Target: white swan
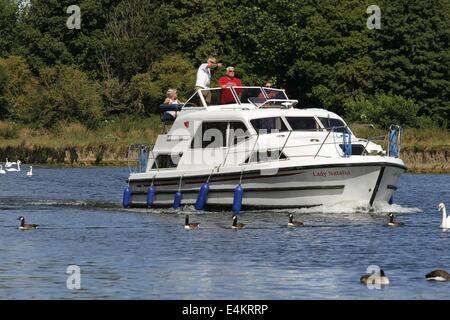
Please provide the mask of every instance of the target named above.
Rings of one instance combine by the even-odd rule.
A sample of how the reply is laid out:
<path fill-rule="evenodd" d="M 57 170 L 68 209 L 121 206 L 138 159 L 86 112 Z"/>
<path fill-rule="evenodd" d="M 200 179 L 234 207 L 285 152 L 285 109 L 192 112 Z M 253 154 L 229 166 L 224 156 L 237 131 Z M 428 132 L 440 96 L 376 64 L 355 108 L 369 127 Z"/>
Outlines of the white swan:
<path fill-rule="evenodd" d="M 445 229 L 450 228 L 450 217 L 447 217 L 446 210 L 446 208 L 444 204 L 442 203 L 440 203 L 438 207 L 439 210 L 442 214 L 442 222 L 440 226 L 440 227 Z"/>
<path fill-rule="evenodd" d="M 0 174 L 6 174 L 6 171 L 4 170 L 2 165 L 0 163 Z"/>
<path fill-rule="evenodd" d="M 13 165 L 17 163 L 9 162 L 8 158 L 6 158 L 5 168 L 9 168 Z"/>
<path fill-rule="evenodd" d="M 21 161 L 19 160 L 15 163 L 17 164 L 17 168 L 7 168 L 6 171 L 11 172 L 18 172 L 20 171 L 20 167 Z"/>
<path fill-rule="evenodd" d="M 30 166 L 29 170 L 26 175 L 28 176 L 32 176 L 33 174 L 32 170 L 33 168 L 34 167 Z"/>

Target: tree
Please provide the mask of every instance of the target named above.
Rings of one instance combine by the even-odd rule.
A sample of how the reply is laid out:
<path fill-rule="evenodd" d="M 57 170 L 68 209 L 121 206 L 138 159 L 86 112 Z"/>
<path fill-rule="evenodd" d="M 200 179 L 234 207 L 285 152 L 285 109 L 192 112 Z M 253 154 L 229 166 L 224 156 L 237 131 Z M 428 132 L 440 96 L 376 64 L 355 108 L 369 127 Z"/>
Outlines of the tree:
<path fill-rule="evenodd" d="M 7 101 L 4 95 L 5 93 L 5 88 L 7 84 L 8 80 L 8 79 L 5 68 L 1 65 L 0 66 L 0 119 L 5 119 L 8 114 L 8 108 Z"/>
<path fill-rule="evenodd" d="M 0 0 L 0 57 L 4 57 L 10 54 L 13 48 L 16 35 L 15 27 L 16 27 L 17 16 L 18 10 L 17 5 L 15 0 Z"/>
<path fill-rule="evenodd" d="M 24 58 L 17 56 L 11 56 L 5 59 L 0 59 L 0 65 L 5 71 L 7 79 L 4 83 L 3 90 L 4 103 L 6 106 L 5 114 L 12 117 L 14 119 L 27 123 L 33 123 L 36 119 L 29 111 L 34 109 L 35 106 L 41 106 L 42 97 L 38 80 L 33 75 Z"/>
<path fill-rule="evenodd" d="M 97 126 L 102 116 L 101 104 L 102 105 L 101 89 L 99 85 L 89 79 L 86 73 L 69 66 L 63 66 L 54 68 L 45 68 L 41 70 L 40 81 L 43 88 L 43 107 L 39 115 L 38 120 L 44 127 L 50 128 L 56 125 L 60 121 L 75 121 L 85 125 L 91 128 Z"/>
<path fill-rule="evenodd" d="M 113 77 L 117 77 L 121 80 L 128 81 L 136 74 L 145 72 L 152 64 L 158 60 L 165 54 L 171 52 L 175 45 L 176 41 L 176 36 L 168 29 L 167 25 L 170 18 L 170 12 L 166 8 L 162 1 L 122 0 L 116 7 L 112 9 L 108 17 L 98 54 L 104 69 L 109 69 L 114 71 Z"/>
<path fill-rule="evenodd" d="M 408 99 L 414 99 L 420 107 L 419 115 L 429 115 L 443 124 L 450 118 L 450 2 L 446 0 L 426 1 L 420 0 L 402 1 L 381 1 L 379 4 L 382 9 L 382 28 L 372 33 L 372 37 L 377 41 L 377 46 L 370 54 L 379 73 L 375 83 L 376 87 L 380 90 L 403 96 Z"/>

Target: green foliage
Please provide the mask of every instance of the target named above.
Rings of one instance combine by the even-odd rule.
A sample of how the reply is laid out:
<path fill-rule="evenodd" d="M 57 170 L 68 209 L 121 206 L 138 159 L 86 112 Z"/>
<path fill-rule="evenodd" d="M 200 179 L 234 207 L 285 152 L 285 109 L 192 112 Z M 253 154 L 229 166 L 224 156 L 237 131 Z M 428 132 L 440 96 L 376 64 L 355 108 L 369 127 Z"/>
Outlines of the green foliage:
<path fill-rule="evenodd" d="M 134 76 L 131 80 L 129 87 L 130 93 L 132 97 L 134 109 L 136 113 L 142 114 L 146 114 L 146 106 L 154 105 L 154 106 L 161 102 L 163 96 L 160 88 L 157 84 L 153 82 L 151 77 L 149 73 L 142 73 Z M 156 106 L 152 111 L 155 112 L 156 110 Z"/>
<path fill-rule="evenodd" d="M 71 121 L 77 121 L 89 127 L 96 127 L 102 116 L 101 105 L 102 98 L 100 86 L 88 78 L 86 74 L 69 66 L 63 66 L 61 67 L 43 69 L 40 76 L 41 86 L 42 84 L 43 108 L 38 112 L 36 109 L 30 110 L 30 114 L 35 115 L 40 123 L 45 127 L 52 127 L 62 120 Z"/>
<path fill-rule="evenodd" d="M 150 73 L 153 79 L 165 95 L 165 91 L 169 88 L 177 88 L 180 101 L 189 98 L 193 93 L 197 70 L 191 62 L 179 54 L 173 54 L 166 56 L 152 66 Z"/>
<path fill-rule="evenodd" d="M 359 96 L 345 103 L 346 117 L 349 121 L 356 122 L 366 122 L 379 125 L 382 128 L 386 129 L 392 124 L 396 124 L 408 127 L 428 127 L 432 126 L 431 119 L 423 117 L 418 117 L 417 113 L 420 107 L 412 100 L 403 98 L 403 97 L 394 95 L 378 94 L 373 98 L 369 99 L 363 96 Z"/>
<path fill-rule="evenodd" d="M 33 75 L 29 67 L 23 58 L 18 56 L 11 56 L 5 59 L 0 59 L 0 66 L 6 71 L 7 80 L 3 90 L 3 97 L 5 104 L 5 113 L 14 119 L 28 123 L 33 123 L 35 119 L 30 115 L 29 119 L 24 119 L 22 116 L 28 117 L 28 111 L 36 107 L 41 105 L 42 98 L 38 81 Z"/>
<path fill-rule="evenodd" d="M 0 66 L 0 119 L 4 119 L 7 115 L 7 102 L 5 96 L 4 97 L 5 92 L 5 88 L 7 84 L 8 80 L 7 74 L 5 69 L 1 64 Z"/>
<path fill-rule="evenodd" d="M 215 56 L 226 65 L 233 65 L 245 85 L 261 85 L 267 80 L 285 89 L 292 98 L 299 99 L 301 107 L 322 107 L 341 114 L 345 112 L 353 119 L 361 119 L 361 111 L 375 123 L 383 126 L 394 121 L 421 127 L 449 126 L 450 112 L 450 2 L 446 0 L 381 0 L 376 3 L 381 9 L 381 29 L 368 30 L 366 8 L 373 3 L 368 0 L 337 1 L 333 0 L 223 0 L 219 1 L 201 0 L 142 1 L 138 0 L 78 0 L 82 15 L 81 30 L 69 30 L 66 26 L 68 6 L 74 4 L 72 0 L 31 0 L 29 7 L 18 7 L 18 0 L 0 0 L 0 63 L 9 79 L 4 81 L 0 70 L 0 116 L 47 127 L 63 119 L 73 119 L 90 126 L 101 118 L 125 114 L 143 114 L 155 112 L 169 87 L 177 88 L 181 100 L 188 98 L 194 86 L 196 68 L 210 56 Z M 84 95 L 86 107 L 96 105 L 90 113 L 73 100 Z M 70 79 L 83 83 L 71 92 L 68 83 Z M 225 72 L 213 69 L 213 84 Z M 403 105 L 406 109 L 399 110 L 397 105 Z"/>

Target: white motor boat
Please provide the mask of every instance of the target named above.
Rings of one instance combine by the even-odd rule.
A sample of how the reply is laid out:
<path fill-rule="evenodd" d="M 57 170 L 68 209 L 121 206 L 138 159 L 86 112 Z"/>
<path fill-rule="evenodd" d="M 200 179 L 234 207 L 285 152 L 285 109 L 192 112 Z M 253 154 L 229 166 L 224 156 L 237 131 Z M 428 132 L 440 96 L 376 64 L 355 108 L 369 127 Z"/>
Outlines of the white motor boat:
<path fill-rule="evenodd" d="M 406 169 L 404 162 L 399 158 L 401 127 L 391 126 L 388 136 L 387 151 L 369 139 L 356 138 L 343 119 L 336 114 L 323 109 L 307 109 L 293 108 L 299 101 L 289 99 L 284 90 L 258 87 L 232 87 L 199 90 L 183 105 L 167 134 L 159 135 L 153 148 L 138 145 L 139 158 L 138 168 L 130 173 L 123 203 L 125 207 L 171 207 L 178 196 L 178 205 L 195 205 L 197 209 L 234 208 L 237 201 L 239 209 L 256 208 L 283 208 L 306 207 L 344 203 L 369 208 L 377 202 L 388 202 L 396 189 L 399 177 Z M 242 191 L 236 191 L 238 185 Z"/>

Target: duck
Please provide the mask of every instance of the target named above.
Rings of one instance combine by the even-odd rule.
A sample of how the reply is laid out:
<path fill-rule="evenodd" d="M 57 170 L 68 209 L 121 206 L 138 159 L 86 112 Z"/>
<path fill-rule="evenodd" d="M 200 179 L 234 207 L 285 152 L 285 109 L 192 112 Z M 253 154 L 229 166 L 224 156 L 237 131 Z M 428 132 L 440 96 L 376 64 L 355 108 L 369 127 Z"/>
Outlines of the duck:
<path fill-rule="evenodd" d="M 439 203 L 438 208 L 439 212 L 441 212 L 442 216 L 442 221 L 440 227 L 445 229 L 450 228 L 450 217 L 447 217 L 446 211 L 446 207 L 445 207 L 444 203 Z"/>
<path fill-rule="evenodd" d="M 396 227 L 405 225 L 403 223 L 394 221 L 394 215 L 391 211 L 388 216 L 390 217 L 390 219 L 388 223 L 387 222 L 387 226 L 392 227 Z"/>
<path fill-rule="evenodd" d="M 25 230 L 38 229 L 39 225 L 37 224 L 25 224 L 25 218 L 22 216 L 21 216 L 16 220 L 20 220 L 20 224 L 19 229 L 21 230 Z"/>
<path fill-rule="evenodd" d="M 232 229 L 241 229 L 245 228 L 245 224 L 241 223 L 238 223 L 237 221 L 237 217 L 235 214 L 233 217 Z"/>
<path fill-rule="evenodd" d="M 188 230 L 191 230 L 199 228 L 200 223 L 189 223 L 189 215 L 186 215 L 185 219 L 185 223 L 184 228 Z"/>
<path fill-rule="evenodd" d="M 300 227 L 304 225 L 303 222 L 299 221 L 293 221 L 293 214 L 291 214 L 293 213 L 289 214 L 289 218 L 288 227 Z"/>
<path fill-rule="evenodd" d="M 442 281 L 446 281 L 450 280 L 450 274 L 444 270 L 441 270 L 440 269 L 432 271 L 425 276 L 427 280 Z"/>
<path fill-rule="evenodd" d="M 20 171 L 20 167 L 21 161 L 19 160 L 15 163 L 12 164 L 17 164 L 17 168 L 14 168 L 10 167 L 6 169 L 6 171 L 11 172 L 18 172 Z"/>
<path fill-rule="evenodd" d="M 380 269 L 379 273 L 368 274 L 364 275 L 360 278 L 360 282 L 366 284 L 372 284 L 385 285 L 389 284 L 389 278 L 387 277 L 382 269 Z"/>
<path fill-rule="evenodd" d="M 30 166 L 29 170 L 26 175 L 28 176 L 32 176 L 33 174 L 32 170 L 33 168 L 34 167 Z"/>
<path fill-rule="evenodd" d="M 4 170 L 2 165 L 0 163 L 0 174 L 6 174 L 6 171 Z"/>

